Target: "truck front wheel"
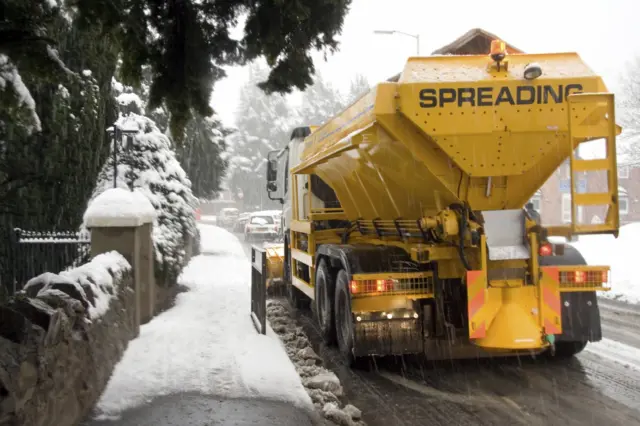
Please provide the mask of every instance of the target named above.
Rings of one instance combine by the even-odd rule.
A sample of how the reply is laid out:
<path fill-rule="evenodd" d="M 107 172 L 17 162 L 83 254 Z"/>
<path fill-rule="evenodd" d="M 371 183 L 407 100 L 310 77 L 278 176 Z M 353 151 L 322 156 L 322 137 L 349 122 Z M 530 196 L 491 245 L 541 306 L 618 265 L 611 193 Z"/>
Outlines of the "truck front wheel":
<path fill-rule="evenodd" d="M 353 353 L 354 337 L 353 317 L 351 310 L 351 301 L 349 289 L 349 279 L 346 271 L 340 270 L 337 276 L 335 294 L 335 325 L 338 348 L 347 366 L 352 367 L 356 361 Z"/>
<path fill-rule="evenodd" d="M 333 343 L 335 338 L 334 315 L 333 296 L 335 287 L 333 277 L 329 268 L 325 260 L 321 259 L 316 273 L 315 288 L 315 314 L 317 322 L 320 327 L 322 337 L 325 344 L 329 345 Z"/>

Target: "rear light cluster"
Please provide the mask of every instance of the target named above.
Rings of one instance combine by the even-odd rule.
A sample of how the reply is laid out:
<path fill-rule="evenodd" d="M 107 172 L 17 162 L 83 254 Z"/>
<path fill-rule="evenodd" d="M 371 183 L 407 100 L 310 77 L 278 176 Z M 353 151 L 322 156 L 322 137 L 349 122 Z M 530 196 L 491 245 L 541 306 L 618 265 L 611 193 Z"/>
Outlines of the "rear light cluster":
<path fill-rule="evenodd" d="M 560 271 L 560 283 L 581 285 L 592 284 L 598 284 L 598 285 L 609 282 L 609 275 L 607 270 L 590 270 L 586 271 L 582 270 L 578 270 L 574 271 Z"/>
<path fill-rule="evenodd" d="M 364 293 L 373 293 L 378 292 L 393 291 L 398 280 L 388 279 L 379 279 L 377 280 L 359 280 L 361 281 L 352 280 L 350 283 L 351 294 Z"/>

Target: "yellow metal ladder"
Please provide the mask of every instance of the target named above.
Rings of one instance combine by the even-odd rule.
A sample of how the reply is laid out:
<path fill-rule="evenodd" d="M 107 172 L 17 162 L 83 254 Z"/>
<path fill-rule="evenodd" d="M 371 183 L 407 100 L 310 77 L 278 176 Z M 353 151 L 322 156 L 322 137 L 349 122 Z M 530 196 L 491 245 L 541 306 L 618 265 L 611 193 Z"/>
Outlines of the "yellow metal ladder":
<path fill-rule="evenodd" d="M 571 233 L 575 235 L 586 234 L 613 234 L 617 237 L 619 228 L 618 183 L 616 149 L 617 127 L 615 123 L 615 116 L 614 93 L 582 93 L 569 95 L 567 99 L 568 107 L 569 142 L 571 147 L 570 167 L 571 209 L 572 218 L 571 225 Z M 575 185 L 579 182 L 574 173 L 604 171 L 607 177 L 607 192 L 578 192 Z M 598 139 L 605 139 L 606 145 L 606 157 L 602 159 L 584 159 L 576 158 L 576 148 L 580 143 Z M 607 214 L 603 223 L 591 224 L 578 223 L 577 218 L 578 208 L 583 206 L 607 206 Z"/>

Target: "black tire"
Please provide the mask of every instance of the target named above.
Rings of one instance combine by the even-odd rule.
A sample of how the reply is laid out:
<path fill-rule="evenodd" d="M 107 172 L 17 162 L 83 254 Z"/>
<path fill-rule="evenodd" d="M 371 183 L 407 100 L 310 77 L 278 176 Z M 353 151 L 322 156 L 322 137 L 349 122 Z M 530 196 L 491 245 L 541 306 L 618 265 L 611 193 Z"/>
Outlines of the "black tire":
<path fill-rule="evenodd" d="M 285 255 L 283 263 L 283 279 L 284 279 L 287 297 L 291 305 L 296 309 L 309 309 L 310 300 L 306 295 L 292 284 L 291 265 L 291 260 L 288 238 L 285 238 L 284 243 L 285 251 Z"/>
<path fill-rule="evenodd" d="M 342 269 L 337 273 L 334 305 L 336 338 L 339 351 L 345 363 L 349 367 L 354 367 L 356 360 L 353 352 L 354 340 L 353 316 L 351 310 L 351 298 L 349 290 L 349 279 L 345 270 Z"/>
<path fill-rule="evenodd" d="M 587 344 L 587 341 L 560 341 L 555 343 L 555 352 L 554 357 L 562 359 L 570 358 L 584 350 Z"/>
<path fill-rule="evenodd" d="M 581 265 L 587 265 L 586 261 L 580 252 L 575 248 L 567 244 L 565 247 L 565 253 L 561 256 L 556 256 L 540 257 L 540 265 L 543 266 Z M 563 359 L 570 358 L 584 350 L 588 342 L 586 341 L 557 341 L 555 344 L 555 352 L 553 356 L 556 358 Z M 551 355 L 550 350 L 546 354 Z"/>
<path fill-rule="evenodd" d="M 325 344 L 330 345 L 335 342 L 334 304 L 333 299 L 335 286 L 333 277 L 325 259 L 321 259 L 318 265 L 315 282 L 315 301 L 314 305 L 315 317 L 320 329 L 320 333 Z"/>

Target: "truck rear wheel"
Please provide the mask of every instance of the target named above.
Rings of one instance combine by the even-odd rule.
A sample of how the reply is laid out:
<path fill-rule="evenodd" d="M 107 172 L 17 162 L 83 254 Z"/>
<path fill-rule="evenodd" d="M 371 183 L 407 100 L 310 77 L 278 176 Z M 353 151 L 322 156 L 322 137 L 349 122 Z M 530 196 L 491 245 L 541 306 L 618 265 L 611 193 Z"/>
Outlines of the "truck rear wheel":
<path fill-rule="evenodd" d="M 353 317 L 351 310 L 351 301 L 349 289 L 349 280 L 346 271 L 340 270 L 337 276 L 335 294 L 335 319 L 336 339 L 338 344 L 338 348 L 346 364 L 350 367 L 354 366 L 355 358 L 353 353 L 354 337 Z"/>
<path fill-rule="evenodd" d="M 555 343 L 555 357 L 560 358 L 570 358 L 584 350 L 588 342 L 584 341 L 559 341 Z"/>
<path fill-rule="evenodd" d="M 328 345 L 334 343 L 335 339 L 334 309 L 333 298 L 335 286 L 333 277 L 325 259 L 321 259 L 316 273 L 315 288 L 315 314 L 317 322 L 320 327 L 322 339 Z"/>

